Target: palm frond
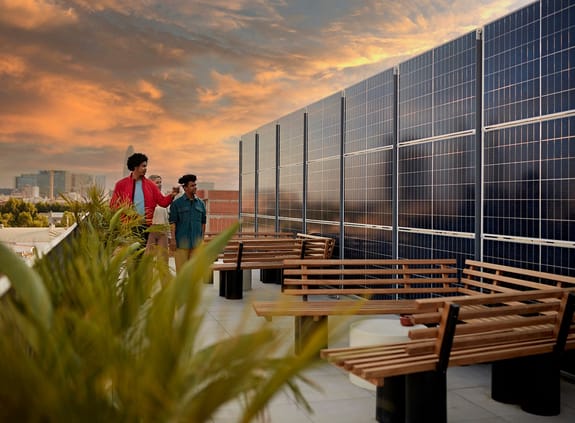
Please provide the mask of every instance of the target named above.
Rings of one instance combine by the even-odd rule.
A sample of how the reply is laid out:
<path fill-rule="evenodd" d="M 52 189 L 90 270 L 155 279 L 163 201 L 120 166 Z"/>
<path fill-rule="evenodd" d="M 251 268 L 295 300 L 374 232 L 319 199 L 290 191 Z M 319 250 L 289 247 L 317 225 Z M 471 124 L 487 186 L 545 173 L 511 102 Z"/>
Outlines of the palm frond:
<path fill-rule="evenodd" d="M 0 245 L 0 266 L 15 288 L 0 300 L 0 421 L 119 421 L 132 422 L 184 421 L 207 422 L 227 403 L 240 400 L 244 408 L 241 421 L 248 422 L 261 412 L 274 395 L 287 387 L 302 404 L 307 406 L 296 381 L 310 383 L 298 374 L 312 363 L 321 343 L 312 344 L 301 355 L 295 356 L 286 351 L 275 331 L 268 325 L 205 346 L 201 341 L 201 330 L 205 309 L 204 280 L 210 276 L 210 265 L 238 227 L 234 225 L 209 243 L 200 247 L 178 275 L 163 286 L 168 269 L 163 269 L 164 264 L 143 253 L 143 248 L 131 231 L 128 209 L 112 212 L 95 192 L 91 201 L 78 209 L 78 215 L 84 216 L 74 233 L 51 253 L 39 259 L 33 268 L 29 268 L 5 246 Z"/>

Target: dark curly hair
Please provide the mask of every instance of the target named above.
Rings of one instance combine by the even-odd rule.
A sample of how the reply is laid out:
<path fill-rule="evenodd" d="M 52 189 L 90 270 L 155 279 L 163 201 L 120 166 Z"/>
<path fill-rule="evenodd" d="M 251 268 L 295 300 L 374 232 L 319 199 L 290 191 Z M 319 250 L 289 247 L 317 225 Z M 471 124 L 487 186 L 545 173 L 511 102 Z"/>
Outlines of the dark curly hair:
<path fill-rule="evenodd" d="M 148 157 L 144 154 L 140 153 L 133 153 L 127 160 L 127 166 L 130 171 L 132 171 L 142 163 L 148 161 Z"/>
<path fill-rule="evenodd" d="M 189 182 L 195 182 L 197 179 L 196 175 L 192 174 L 186 174 L 179 178 L 178 183 L 184 186 Z"/>

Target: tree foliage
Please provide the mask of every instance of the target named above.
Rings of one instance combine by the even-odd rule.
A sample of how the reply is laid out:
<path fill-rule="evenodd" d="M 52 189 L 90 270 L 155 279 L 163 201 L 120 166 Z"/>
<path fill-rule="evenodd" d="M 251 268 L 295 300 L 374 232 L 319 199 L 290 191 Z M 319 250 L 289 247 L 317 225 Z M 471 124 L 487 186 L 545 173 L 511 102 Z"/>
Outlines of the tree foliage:
<path fill-rule="evenodd" d="M 48 227 L 48 219 L 44 216 L 40 215 L 34 204 L 29 202 L 23 201 L 22 199 L 10 198 L 7 202 L 0 206 L 1 223 L 7 227 Z"/>

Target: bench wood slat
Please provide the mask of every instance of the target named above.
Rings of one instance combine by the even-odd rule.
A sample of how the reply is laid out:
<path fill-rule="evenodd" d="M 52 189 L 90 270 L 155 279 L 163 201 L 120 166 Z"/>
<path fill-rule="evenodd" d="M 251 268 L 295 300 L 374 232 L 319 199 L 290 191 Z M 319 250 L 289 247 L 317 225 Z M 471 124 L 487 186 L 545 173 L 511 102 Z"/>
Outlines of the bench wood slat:
<path fill-rule="evenodd" d="M 375 295 L 412 294 L 420 294 L 439 293 L 448 294 L 457 292 L 457 288 L 429 287 L 422 287 L 420 288 L 360 288 L 356 289 L 350 288 L 344 288 L 340 289 L 336 288 L 315 288 L 309 289 L 303 288 L 295 290 L 291 289 L 284 289 L 283 293 L 287 295 L 354 295 L 371 296 Z"/>
<path fill-rule="evenodd" d="M 283 285 L 288 286 L 294 285 L 296 286 L 307 285 L 333 285 L 337 286 L 342 285 L 348 286 L 352 285 L 367 286 L 371 285 L 372 283 L 378 285 L 398 285 L 402 286 L 416 284 L 454 284 L 458 282 L 458 278 L 416 278 L 394 279 L 390 278 L 382 279 L 363 278 L 361 279 L 331 279 L 327 278 L 315 279 L 298 279 L 284 278 Z"/>

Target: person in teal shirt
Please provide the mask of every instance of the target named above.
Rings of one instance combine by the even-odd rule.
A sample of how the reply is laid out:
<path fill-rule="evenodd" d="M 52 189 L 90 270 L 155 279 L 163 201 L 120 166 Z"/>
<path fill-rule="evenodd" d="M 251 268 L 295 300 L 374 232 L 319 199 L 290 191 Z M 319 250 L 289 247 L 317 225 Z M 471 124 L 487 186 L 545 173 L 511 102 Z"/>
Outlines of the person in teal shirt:
<path fill-rule="evenodd" d="M 190 258 L 194 249 L 204 238 L 207 216 L 205 203 L 196 195 L 197 187 L 197 179 L 196 175 L 190 174 L 185 174 L 177 182 L 182 185 L 184 191 L 183 195 L 173 201 L 170 207 L 169 220 L 171 231 L 170 250 L 174 252 L 174 256 L 177 273 Z"/>

